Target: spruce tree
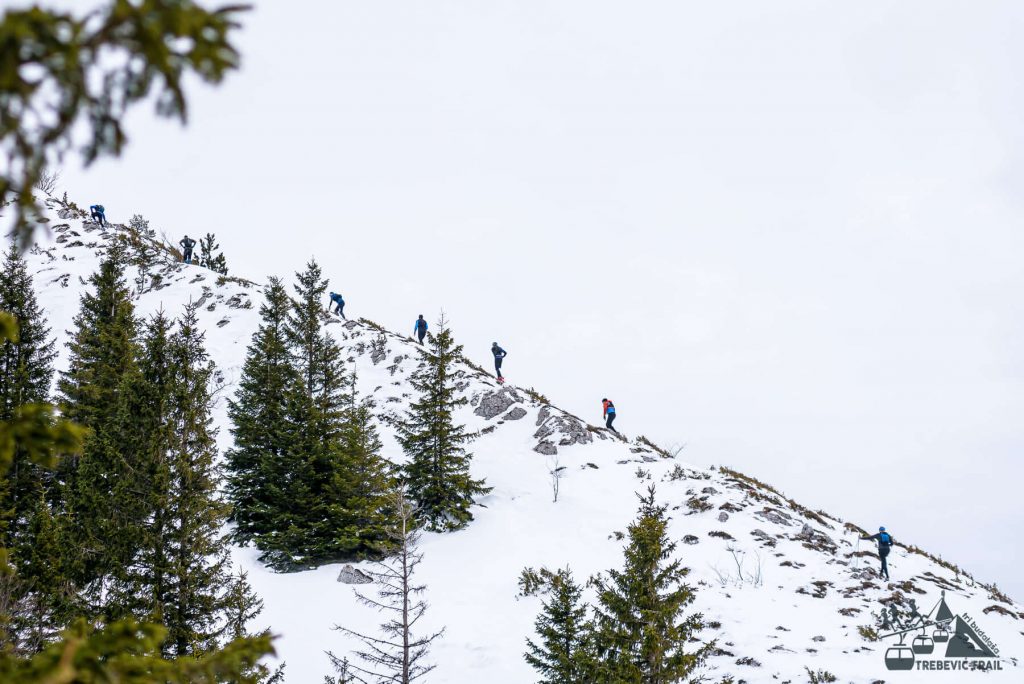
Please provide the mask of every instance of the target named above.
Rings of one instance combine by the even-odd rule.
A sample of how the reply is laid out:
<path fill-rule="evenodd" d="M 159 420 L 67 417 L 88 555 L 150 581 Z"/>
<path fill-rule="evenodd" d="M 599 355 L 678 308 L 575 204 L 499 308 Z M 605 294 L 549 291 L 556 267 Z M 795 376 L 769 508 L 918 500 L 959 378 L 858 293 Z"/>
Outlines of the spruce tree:
<path fill-rule="evenodd" d="M 176 372 L 171 356 L 172 322 L 161 311 L 147 322 L 143 339 L 138 372 L 131 377 L 121 397 L 121 433 L 128 459 L 136 466 L 135 493 L 144 511 L 138 522 L 122 532 L 132 535 L 131 545 L 135 552 L 130 563 L 116 573 L 106 608 L 109 617 L 125 617 L 160 622 L 163 616 L 163 601 L 168 588 L 171 559 L 167 556 L 168 511 L 171 481 L 171 460 L 169 456 L 175 437 L 172 421 L 172 394 L 175 388 Z"/>
<path fill-rule="evenodd" d="M 290 419 L 296 427 L 296 434 L 290 446 L 292 452 L 289 461 L 293 468 L 289 481 L 293 485 L 289 505 L 302 522 L 285 530 L 280 538 L 282 554 L 289 556 L 289 562 L 300 561 L 305 563 L 344 557 L 343 545 L 339 546 L 335 531 L 345 521 L 331 520 L 330 515 L 333 504 L 329 490 L 343 468 L 341 433 L 347 385 L 341 352 L 336 340 L 324 330 L 325 315 L 322 304 L 328 285 L 317 263 L 311 261 L 304 272 L 296 274 L 295 292 L 287 324 L 287 334 L 292 361 L 300 379 L 289 394 Z"/>
<path fill-rule="evenodd" d="M 101 261 L 99 271 L 89 277 L 90 288 L 80 297 L 80 310 L 74 320 L 74 330 L 68 345 L 70 352 L 68 370 L 62 374 L 58 384 L 63 415 L 95 431 L 114 422 L 122 381 L 136 368 L 138 324 L 125 278 L 126 252 L 123 244 L 115 242 L 109 248 Z"/>
<path fill-rule="evenodd" d="M 72 575 L 83 590 L 84 610 L 91 615 L 103 613 L 105 595 L 112 575 L 130 563 L 137 549 L 137 528 L 146 513 L 145 501 L 138 496 L 140 464 L 133 461 L 122 402 L 138 371 L 138 325 L 125 280 L 125 249 L 117 242 L 108 249 L 97 273 L 90 277 L 92 288 L 83 295 L 70 343 L 69 367 L 59 381 L 63 415 L 90 429 L 80 457 L 66 459 L 58 471 L 63 523 L 67 528 L 65 537 Z"/>
<path fill-rule="evenodd" d="M 325 330 L 322 300 L 327 287 L 318 266 L 313 262 L 297 277 L 296 298 L 289 298 L 280 280 L 272 279 L 265 292 L 266 302 L 260 311 L 264 320 L 249 346 L 238 393 L 229 406 L 236 446 L 228 453 L 228 491 L 236 524 L 235 540 L 254 543 L 264 552 L 261 559 L 281 569 L 341 558 L 359 558 L 378 555 L 387 547 L 392 520 L 387 499 L 391 485 L 389 464 L 379 455 L 381 447 L 370 405 L 359 401 L 342 365 L 340 347 Z"/>
<path fill-rule="evenodd" d="M 293 447 L 298 434 L 291 404 L 300 376 L 291 358 L 286 327 L 291 304 L 285 287 L 278 278 L 271 278 L 264 292 L 265 301 L 260 310 L 262 322 L 249 346 L 236 397 L 228 402 L 235 447 L 227 454 L 227 493 L 233 506 L 232 519 L 236 525 L 234 536 L 241 543 L 256 541 L 258 547 L 265 551 L 272 548 L 277 531 L 301 527 L 304 512 L 293 507 L 294 497 L 307 498 L 307 493 L 294 491 L 305 487 L 304 459 L 301 451 Z"/>
<path fill-rule="evenodd" d="M 422 363 L 410 378 L 410 384 L 420 394 L 398 427 L 398 439 L 409 460 L 402 471 L 410 496 L 416 502 L 418 513 L 427 529 L 438 531 L 460 529 L 473 519 L 470 509 L 474 502 L 473 496 L 490 492 L 482 480 L 471 479 L 469 471 L 471 456 L 463 446 L 471 439 L 464 426 L 455 422 L 454 411 L 469 401 L 458 395 L 457 385 L 465 375 L 458 364 L 462 357 L 462 346 L 454 343 L 451 330 L 442 315 L 435 334 L 429 336 L 429 350 L 420 350 Z"/>
<path fill-rule="evenodd" d="M 609 570 L 607 577 L 600 575 L 594 579 L 598 601 L 596 611 L 598 668 L 594 681 L 610 684 L 666 684 L 686 680 L 704 661 L 714 645 L 708 644 L 691 652 L 685 650 L 690 639 L 703 628 L 703 616 L 698 613 L 683 617 L 682 612 L 695 598 L 695 591 L 683 582 L 689 572 L 674 555 L 676 544 L 668 539 L 666 507 L 655 503 L 655 489 L 652 484 L 646 496 L 639 496 L 640 506 L 637 519 L 628 526 L 628 542 L 624 551 L 624 566 L 622 570 Z"/>
<path fill-rule="evenodd" d="M 217 252 L 220 248 L 213 233 L 208 233 L 200 239 L 200 265 L 223 275 L 228 275 L 228 270 L 226 262 L 226 258 L 222 252 Z"/>
<path fill-rule="evenodd" d="M 48 401 L 53 373 L 52 365 L 56 352 L 46 318 L 38 304 L 31 277 L 18 250 L 12 245 L 5 256 L 0 276 L 0 311 L 6 311 L 18 320 L 19 332 L 17 340 L 6 340 L 0 343 L 0 421 L 10 420 L 24 406 Z M 43 486 L 43 470 L 31 461 L 24 449 L 15 449 L 7 478 L 0 479 L 0 547 L 31 545 L 29 540 L 22 539 L 30 512 L 35 506 Z"/>
<path fill-rule="evenodd" d="M 19 638 L 13 645 L 15 651 L 27 654 L 35 653 L 56 636 L 61 626 L 69 622 L 77 605 L 74 595 L 74 587 L 66 572 L 63 548 L 62 531 L 45 496 L 40 492 L 27 516 L 27 529 L 20 546 L 15 549 L 17 565 L 17 580 L 20 590 L 14 615 L 14 632 Z"/>
<path fill-rule="evenodd" d="M 186 309 L 169 344 L 169 359 L 174 373 L 170 397 L 169 416 L 173 435 L 167 456 L 170 485 L 166 499 L 166 524 L 163 544 L 167 560 L 166 585 L 162 598 L 162 624 L 168 629 L 164 652 L 178 657 L 200 655 L 218 648 L 228 612 L 230 577 L 230 562 L 227 541 L 220 532 L 229 512 L 218 496 L 219 477 L 215 465 L 216 454 L 215 432 L 212 427 L 210 382 L 215 368 L 204 347 L 204 336 L 198 327 L 195 304 L 189 304 Z"/>
<path fill-rule="evenodd" d="M 226 617 L 225 636 L 230 639 L 238 639 L 253 638 L 247 625 L 263 611 L 263 602 L 252 590 L 248 582 L 247 573 L 241 569 L 237 575 L 231 575 L 228 592 L 225 598 Z M 285 664 L 281 665 L 272 671 L 265 664 L 255 663 L 243 669 L 241 673 L 246 680 L 261 684 L 281 684 L 284 679 Z M 257 636 L 269 638 L 270 630 L 265 630 Z"/>
<path fill-rule="evenodd" d="M 395 516 L 393 495 L 395 484 L 391 464 L 381 456 L 382 444 L 375 424 L 372 401 L 358 399 L 353 376 L 343 421 L 339 457 L 340 466 L 335 473 L 327 491 L 328 508 L 327 519 L 337 552 L 347 557 L 359 558 L 378 557 L 389 551 L 393 545 L 394 530 L 398 524 Z"/>
<path fill-rule="evenodd" d="M 581 602 L 582 589 L 574 581 L 570 571 L 566 569 L 557 573 L 552 584 L 551 597 L 544 604 L 542 612 L 536 619 L 535 627 L 540 640 L 539 645 L 528 639 L 525 659 L 541 675 L 540 684 L 589 684 L 592 680 L 594 664 L 593 653 L 593 627 L 587 618 L 587 605 Z"/>

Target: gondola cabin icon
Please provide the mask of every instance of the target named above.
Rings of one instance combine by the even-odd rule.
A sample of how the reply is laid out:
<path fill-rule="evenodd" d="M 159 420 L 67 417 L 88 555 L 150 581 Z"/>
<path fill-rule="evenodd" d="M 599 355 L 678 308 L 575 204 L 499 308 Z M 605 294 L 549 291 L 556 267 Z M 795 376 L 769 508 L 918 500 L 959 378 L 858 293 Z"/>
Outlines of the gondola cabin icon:
<path fill-rule="evenodd" d="M 898 642 L 888 647 L 885 653 L 885 663 L 888 670 L 912 670 L 919 661 L 937 658 L 972 659 L 998 659 L 998 649 L 979 633 L 971 621 L 953 613 L 946 604 L 944 590 L 940 599 L 928 614 L 921 614 L 918 610 L 914 599 L 910 599 L 908 608 L 901 613 L 895 604 L 886 605 L 878 619 L 881 633 L 879 639 L 898 638 Z M 972 666 L 972 669 L 993 669 L 989 667 Z M 936 653 L 936 644 L 945 645 L 945 651 L 941 645 Z"/>

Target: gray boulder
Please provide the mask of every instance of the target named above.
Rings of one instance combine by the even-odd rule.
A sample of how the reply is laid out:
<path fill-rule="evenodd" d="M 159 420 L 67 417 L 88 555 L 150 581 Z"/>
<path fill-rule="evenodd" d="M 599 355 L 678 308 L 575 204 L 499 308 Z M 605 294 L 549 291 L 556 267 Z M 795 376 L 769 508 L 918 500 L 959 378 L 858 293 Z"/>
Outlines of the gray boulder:
<path fill-rule="evenodd" d="M 583 422 L 569 415 L 560 413 L 556 414 L 544 407 L 541 411 L 538 420 L 543 419 L 539 424 L 540 426 L 533 436 L 538 439 L 543 440 L 556 437 L 560 446 L 569 446 L 575 444 L 585 444 L 593 442 L 593 436 Z"/>
<path fill-rule="evenodd" d="M 523 407 L 516 406 L 503 417 L 504 420 L 519 420 L 527 415 L 527 411 Z"/>
<path fill-rule="evenodd" d="M 348 584 L 365 584 L 372 583 L 373 579 L 370 575 L 358 569 L 354 568 L 350 565 L 344 565 L 340 571 L 337 580 L 338 582 Z"/>
<path fill-rule="evenodd" d="M 545 455 L 553 455 L 557 454 L 557 447 L 552 442 L 544 440 L 537 444 L 534 448 L 535 452 Z"/>
<path fill-rule="evenodd" d="M 496 391 L 492 391 L 487 393 L 481 397 L 479 404 L 474 411 L 475 415 L 483 417 L 489 420 L 503 413 L 519 401 L 512 394 L 508 387 Z"/>

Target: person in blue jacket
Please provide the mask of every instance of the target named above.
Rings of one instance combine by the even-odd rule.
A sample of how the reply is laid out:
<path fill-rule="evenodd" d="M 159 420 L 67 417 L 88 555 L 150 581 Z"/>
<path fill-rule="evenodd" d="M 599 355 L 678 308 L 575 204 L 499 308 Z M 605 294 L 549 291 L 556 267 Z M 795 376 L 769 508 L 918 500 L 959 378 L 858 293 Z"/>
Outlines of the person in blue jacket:
<path fill-rule="evenodd" d="M 862 540 L 875 540 L 878 544 L 878 552 L 881 563 L 880 575 L 889 580 L 889 575 L 887 561 L 887 557 L 891 549 L 895 542 L 892 536 L 886 532 L 886 528 L 881 526 L 878 533 L 874 535 L 861 537 Z"/>
<path fill-rule="evenodd" d="M 101 226 L 105 228 L 106 224 L 105 217 L 105 210 L 103 205 L 91 205 L 90 208 L 91 218 Z"/>
<path fill-rule="evenodd" d="M 502 375 L 501 368 L 503 360 L 507 354 L 507 352 L 499 346 L 497 342 L 493 342 L 491 350 L 494 357 L 494 360 L 496 372 L 496 376 L 499 381 L 503 381 L 504 379 Z"/>
<path fill-rule="evenodd" d="M 334 292 L 330 292 L 330 301 L 337 307 L 333 312 L 330 305 L 328 310 L 332 313 L 336 313 L 346 320 L 347 320 L 343 312 L 345 303 L 341 295 Z"/>
<path fill-rule="evenodd" d="M 606 420 L 606 428 L 618 434 L 617 430 L 613 427 L 613 423 L 616 417 L 616 410 L 613 402 L 607 398 L 602 398 L 603 414 Z"/>
<path fill-rule="evenodd" d="M 418 341 L 421 346 L 427 333 L 428 325 L 427 320 L 426 322 L 422 313 L 415 322 L 414 327 L 414 332 L 418 337 Z"/>

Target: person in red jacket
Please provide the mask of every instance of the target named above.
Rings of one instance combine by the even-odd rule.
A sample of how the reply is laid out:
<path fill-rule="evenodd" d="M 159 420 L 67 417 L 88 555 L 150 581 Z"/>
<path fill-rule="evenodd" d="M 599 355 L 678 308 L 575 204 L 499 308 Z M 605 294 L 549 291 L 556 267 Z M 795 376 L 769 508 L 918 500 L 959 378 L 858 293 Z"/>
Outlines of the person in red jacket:
<path fill-rule="evenodd" d="M 618 434 L 617 430 L 613 426 L 613 422 L 616 416 L 616 410 L 613 402 L 606 398 L 602 398 L 603 410 L 603 414 L 606 419 L 606 427 L 610 430 Z"/>

